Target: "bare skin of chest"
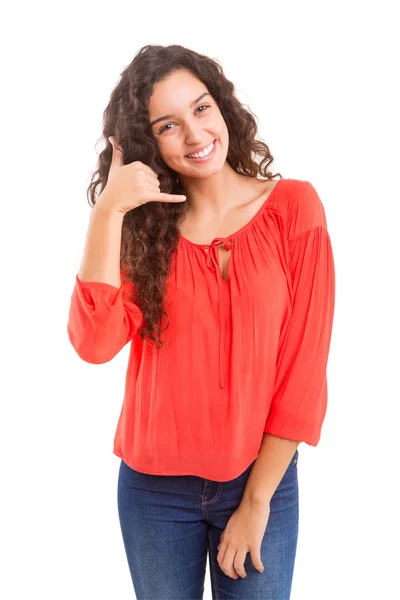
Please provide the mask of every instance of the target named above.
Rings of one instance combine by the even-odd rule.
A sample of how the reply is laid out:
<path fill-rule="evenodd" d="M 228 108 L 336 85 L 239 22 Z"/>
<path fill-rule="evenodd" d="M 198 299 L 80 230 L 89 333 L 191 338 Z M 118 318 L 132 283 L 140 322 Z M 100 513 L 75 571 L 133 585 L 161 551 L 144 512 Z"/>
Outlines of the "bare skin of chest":
<path fill-rule="evenodd" d="M 197 223 L 190 219 L 189 213 L 182 224 L 178 227 L 181 234 L 190 241 L 196 244 L 202 244 L 209 245 L 213 239 L 220 237 L 224 238 L 238 231 L 252 220 L 264 203 L 275 186 L 277 181 L 272 180 L 260 182 L 253 180 L 248 189 L 248 197 L 241 203 L 227 214 L 221 222 L 216 223 L 215 218 L 212 222 L 206 223 Z M 222 277 L 227 282 L 227 276 L 231 254 L 231 250 L 226 250 L 221 243 L 217 248 L 219 255 L 219 264 Z"/>

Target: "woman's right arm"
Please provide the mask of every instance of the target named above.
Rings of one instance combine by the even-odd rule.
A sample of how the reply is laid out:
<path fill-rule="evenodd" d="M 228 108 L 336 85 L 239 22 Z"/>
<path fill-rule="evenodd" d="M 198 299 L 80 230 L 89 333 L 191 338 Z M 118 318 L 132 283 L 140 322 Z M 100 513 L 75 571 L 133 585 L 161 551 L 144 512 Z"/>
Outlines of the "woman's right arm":
<path fill-rule="evenodd" d="M 143 316 L 138 306 L 131 301 L 136 292 L 132 281 L 121 284 L 123 274 L 120 268 L 120 259 L 123 217 L 126 213 L 148 202 L 181 202 L 186 200 L 186 196 L 161 193 L 157 174 L 140 160 L 124 165 L 122 149 L 109 137 L 112 148 L 112 157 L 106 186 L 101 193 L 92 210 L 81 267 L 77 276 L 71 300 L 67 330 L 70 341 L 80 357 L 87 362 L 98 364 L 110 361 L 133 337 L 142 323 Z"/>
<path fill-rule="evenodd" d="M 123 213 L 112 208 L 112 204 L 100 196 L 91 213 L 81 267 L 77 276 L 71 299 L 67 329 L 70 342 L 80 357 L 87 362 L 97 364 L 108 362 L 132 339 L 142 322 L 143 316 L 137 305 L 133 303 L 130 294 L 134 294 L 134 282 L 121 283 L 120 257 Z"/>
<path fill-rule="evenodd" d="M 81 281 L 91 281 L 103 282 L 119 288 L 121 284 L 120 273 L 120 259 L 122 228 L 124 216 L 121 212 L 113 208 L 110 202 L 107 202 L 107 198 L 100 195 L 91 213 L 82 262 L 78 275 Z"/>

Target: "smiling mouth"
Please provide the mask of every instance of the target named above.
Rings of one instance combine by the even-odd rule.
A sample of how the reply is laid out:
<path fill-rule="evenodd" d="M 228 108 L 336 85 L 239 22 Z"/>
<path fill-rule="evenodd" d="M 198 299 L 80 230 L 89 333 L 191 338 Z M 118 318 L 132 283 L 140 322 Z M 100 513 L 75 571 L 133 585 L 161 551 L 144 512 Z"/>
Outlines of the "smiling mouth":
<path fill-rule="evenodd" d="M 192 158 L 189 155 L 189 154 L 193 154 L 191 153 L 190 153 L 187 155 L 185 155 L 185 158 Z M 216 139 L 214 139 L 212 143 L 213 146 L 215 145 Z M 213 147 L 212 147 L 210 151 L 211 153 L 213 149 Z M 209 145 L 204 148 L 206 148 L 211 145 L 209 143 Z M 200 158 L 202 157 L 197 157 Z M 202 151 L 204 151 L 203 149 Z M 198 154 L 197 152 L 196 154 Z"/>

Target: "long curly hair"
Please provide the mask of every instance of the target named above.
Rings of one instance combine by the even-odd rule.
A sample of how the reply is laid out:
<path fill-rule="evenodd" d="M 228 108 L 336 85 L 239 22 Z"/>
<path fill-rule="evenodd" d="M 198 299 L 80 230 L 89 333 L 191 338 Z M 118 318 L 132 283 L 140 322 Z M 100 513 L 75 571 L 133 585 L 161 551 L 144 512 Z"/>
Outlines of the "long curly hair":
<path fill-rule="evenodd" d="M 87 195 L 90 206 L 94 207 L 98 196 L 106 186 L 112 157 L 112 146 L 107 137 L 113 135 L 123 151 L 124 165 L 138 160 L 149 166 L 158 176 L 161 193 L 185 194 L 176 172 L 168 167 L 160 156 L 155 138 L 150 127 L 148 108 L 154 85 L 178 69 L 188 70 L 203 82 L 219 107 L 229 134 L 229 147 L 226 159 L 231 168 L 239 174 L 255 178 L 260 175 L 267 180 L 278 176 L 282 178 L 280 173 L 273 174 L 266 169 L 274 159 L 265 143 L 255 139 L 257 134 L 257 122 L 252 112 L 235 97 L 234 85 L 225 76 L 221 64 L 216 60 L 179 45 L 160 46 L 151 44 L 142 47 L 128 66 L 122 71 L 119 82 L 113 90 L 108 104 L 103 113 L 103 132 L 100 140 L 105 141 L 106 146 L 99 155 L 97 168 L 92 175 Z M 123 220 L 121 242 L 120 265 L 123 285 L 131 280 L 134 284 L 135 296 L 134 300 L 143 314 L 143 325 L 138 332 L 143 342 L 145 336 L 160 349 L 163 345 L 161 334 L 168 326 L 168 315 L 163 306 L 167 280 L 172 260 L 179 242 L 178 224 L 184 217 L 189 207 L 188 202 L 148 202 L 126 213 Z"/>

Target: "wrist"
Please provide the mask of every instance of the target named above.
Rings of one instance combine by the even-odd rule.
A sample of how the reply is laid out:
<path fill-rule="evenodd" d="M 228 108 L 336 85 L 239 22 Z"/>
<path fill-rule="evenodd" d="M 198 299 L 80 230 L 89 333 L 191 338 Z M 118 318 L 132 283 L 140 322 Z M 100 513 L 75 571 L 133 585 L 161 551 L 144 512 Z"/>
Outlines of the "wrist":
<path fill-rule="evenodd" d="M 246 504 L 250 504 L 254 506 L 258 506 L 262 507 L 269 504 L 271 500 L 273 494 L 266 490 L 264 491 L 260 491 L 245 490 L 242 497 L 242 503 Z"/>
<path fill-rule="evenodd" d="M 244 507 L 253 511 L 262 511 L 270 507 L 271 497 L 266 495 L 264 496 L 247 494 L 244 494 L 241 501 L 240 506 Z"/>
<path fill-rule="evenodd" d="M 109 197 L 100 195 L 97 200 L 92 210 L 96 214 L 100 214 L 106 217 L 120 219 L 122 222 L 124 215 L 124 213 L 114 206 L 110 198 Z"/>

